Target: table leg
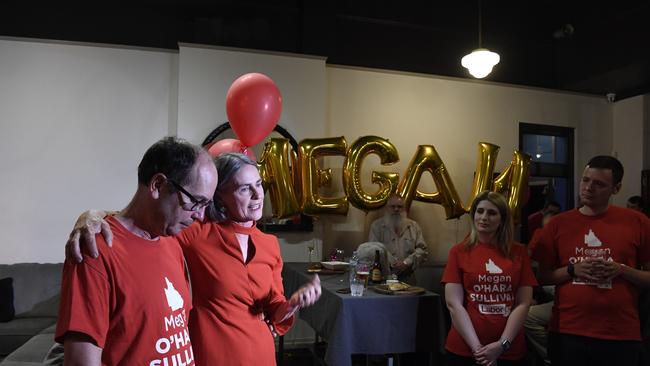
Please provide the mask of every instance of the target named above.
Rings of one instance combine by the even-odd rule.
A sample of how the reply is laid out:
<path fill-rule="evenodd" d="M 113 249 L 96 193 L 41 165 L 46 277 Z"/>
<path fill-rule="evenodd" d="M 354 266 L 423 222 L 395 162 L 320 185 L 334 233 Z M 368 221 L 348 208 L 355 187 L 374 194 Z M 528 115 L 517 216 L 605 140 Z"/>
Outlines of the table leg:
<path fill-rule="evenodd" d="M 284 335 L 280 335 L 279 337 L 278 344 L 278 353 L 276 356 L 276 361 L 278 366 L 283 366 L 284 354 Z"/>
<path fill-rule="evenodd" d="M 311 348 L 312 358 L 312 362 L 313 366 L 323 366 L 325 365 L 325 361 L 319 356 L 318 352 L 319 352 L 318 348 L 321 341 L 321 339 L 317 331 L 316 333 L 315 331 L 314 342 Z"/>

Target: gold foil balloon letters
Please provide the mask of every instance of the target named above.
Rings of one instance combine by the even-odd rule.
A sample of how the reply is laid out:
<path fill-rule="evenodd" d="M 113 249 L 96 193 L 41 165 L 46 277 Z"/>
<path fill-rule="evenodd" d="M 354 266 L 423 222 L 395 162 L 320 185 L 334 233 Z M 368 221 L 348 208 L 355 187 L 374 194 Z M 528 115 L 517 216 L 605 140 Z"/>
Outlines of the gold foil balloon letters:
<path fill-rule="evenodd" d="M 292 180 L 290 158 L 289 141 L 285 139 L 272 138 L 267 142 L 259 163 L 260 172 L 264 185 L 268 189 L 272 207 L 273 217 L 282 218 L 290 217 L 300 212 L 300 205 L 299 205 Z"/>
<path fill-rule="evenodd" d="M 361 169 L 363 161 L 368 154 L 375 154 L 379 156 L 382 165 L 389 165 L 399 161 L 399 156 L 397 150 L 394 145 L 387 140 L 376 136 L 365 136 L 360 138 L 351 145 L 345 159 L 343 169 L 343 185 L 349 202 L 354 206 L 365 211 L 375 209 L 382 207 L 396 190 L 399 177 L 397 173 L 383 172 L 372 171 L 371 178 L 372 183 L 379 185 L 379 189 L 377 193 L 373 194 L 368 193 L 363 189 L 362 184 Z"/>
<path fill-rule="evenodd" d="M 333 214 L 346 215 L 350 204 L 364 211 L 377 209 L 385 205 L 391 194 L 398 193 L 409 208 L 413 200 L 437 204 L 444 207 L 447 219 L 458 218 L 467 212 L 460 199 L 446 166 L 433 146 L 420 144 L 400 182 L 398 173 L 386 171 L 371 171 L 370 181 L 378 186 L 377 192 L 367 192 L 362 185 L 362 165 L 367 156 L 373 154 L 378 156 L 383 167 L 399 162 L 399 155 L 395 146 L 386 139 L 376 136 L 362 136 L 348 148 L 345 137 L 306 139 L 300 142 L 297 153 L 291 150 L 287 139 L 272 138 L 266 145 L 259 163 L 260 173 L 271 200 L 274 217 L 289 217 L 301 211 L 308 215 Z M 482 190 L 493 190 L 505 195 L 516 222 L 519 222 L 521 208 L 526 201 L 527 187 L 531 157 L 516 150 L 511 162 L 499 176 L 493 178 L 499 146 L 482 141 L 478 145 L 478 154 L 469 203 Z M 319 187 L 330 187 L 333 179 L 331 169 L 319 167 L 319 158 L 326 156 L 344 156 L 342 179 L 345 195 L 341 197 L 322 197 L 319 191 Z M 418 186 L 425 171 L 430 173 L 438 191 L 431 193 L 418 191 Z"/>
<path fill-rule="evenodd" d="M 301 172 L 302 204 L 303 212 L 308 215 L 327 214 L 339 214 L 343 215 L 347 214 L 349 204 L 346 196 L 334 198 L 321 196 L 318 190 L 323 174 L 327 175 L 327 172 L 323 173 L 318 166 L 317 161 L 318 157 L 335 155 L 346 156 L 347 144 L 344 137 L 336 138 L 306 139 L 301 141 L 299 145 L 298 160 Z"/>
<path fill-rule="evenodd" d="M 409 207 L 414 199 L 419 201 L 433 203 L 442 205 L 445 209 L 447 219 L 456 218 L 462 216 L 465 212 L 463 208 L 459 197 L 444 164 L 433 146 L 427 145 L 420 145 L 417 150 L 410 163 L 406 173 L 399 185 L 398 192 L 404 201 L 406 206 Z M 424 172 L 429 172 L 432 176 L 438 191 L 434 193 L 426 193 L 420 192 L 417 188 L 420 181 L 421 177 Z"/>

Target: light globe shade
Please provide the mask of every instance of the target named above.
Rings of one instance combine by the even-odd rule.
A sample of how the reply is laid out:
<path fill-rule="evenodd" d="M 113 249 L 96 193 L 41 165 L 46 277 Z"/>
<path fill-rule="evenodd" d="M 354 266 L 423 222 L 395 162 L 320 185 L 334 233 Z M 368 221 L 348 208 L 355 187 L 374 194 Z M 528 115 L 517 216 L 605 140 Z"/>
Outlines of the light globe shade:
<path fill-rule="evenodd" d="M 461 65 L 469 70 L 469 73 L 476 78 L 484 78 L 490 73 L 495 65 L 499 63 L 501 57 L 496 53 L 484 48 L 480 48 L 473 51 L 461 59 Z"/>

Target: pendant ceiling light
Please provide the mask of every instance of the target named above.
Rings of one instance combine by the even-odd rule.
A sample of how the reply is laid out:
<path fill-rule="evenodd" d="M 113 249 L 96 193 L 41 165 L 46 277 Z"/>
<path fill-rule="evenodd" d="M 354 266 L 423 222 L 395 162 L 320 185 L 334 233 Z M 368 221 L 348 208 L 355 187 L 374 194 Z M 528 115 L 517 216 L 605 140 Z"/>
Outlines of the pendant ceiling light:
<path fill-rule="evenodd" d="M 481 23 L 481 1 L 479 0 L 478 19 L 478 48 L 474 50 L 469 54 L 464 56 L 461 60 L 461 65 L 469 70 L 469 73 L 476 78 L 484 78 L 490 73 L 495 65 L 499 63 L 500 59 L 500 55 L 485 48 L 482 48 Z"/>

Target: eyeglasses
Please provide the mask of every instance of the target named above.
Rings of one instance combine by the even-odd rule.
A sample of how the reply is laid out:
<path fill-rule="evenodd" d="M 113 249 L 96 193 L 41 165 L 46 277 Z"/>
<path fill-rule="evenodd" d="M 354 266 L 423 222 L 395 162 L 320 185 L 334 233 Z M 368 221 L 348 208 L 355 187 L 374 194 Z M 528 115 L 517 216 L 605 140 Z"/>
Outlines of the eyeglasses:
<path fill-rule="evenodd" d="M 184 202 L 183 200 L 179 199 L 181 203 L 181 208 L 184 210 L 197 212 L 204 208 L 212 203 L 212 200 L 198 199 L 182 187 L 181 185 L 170 179 L 166 179 L 176 190 L 185 195 L 189 198 L 190 202 Z M 187 205 L 190 203 L 193 204 L 188 209 Z"/>

